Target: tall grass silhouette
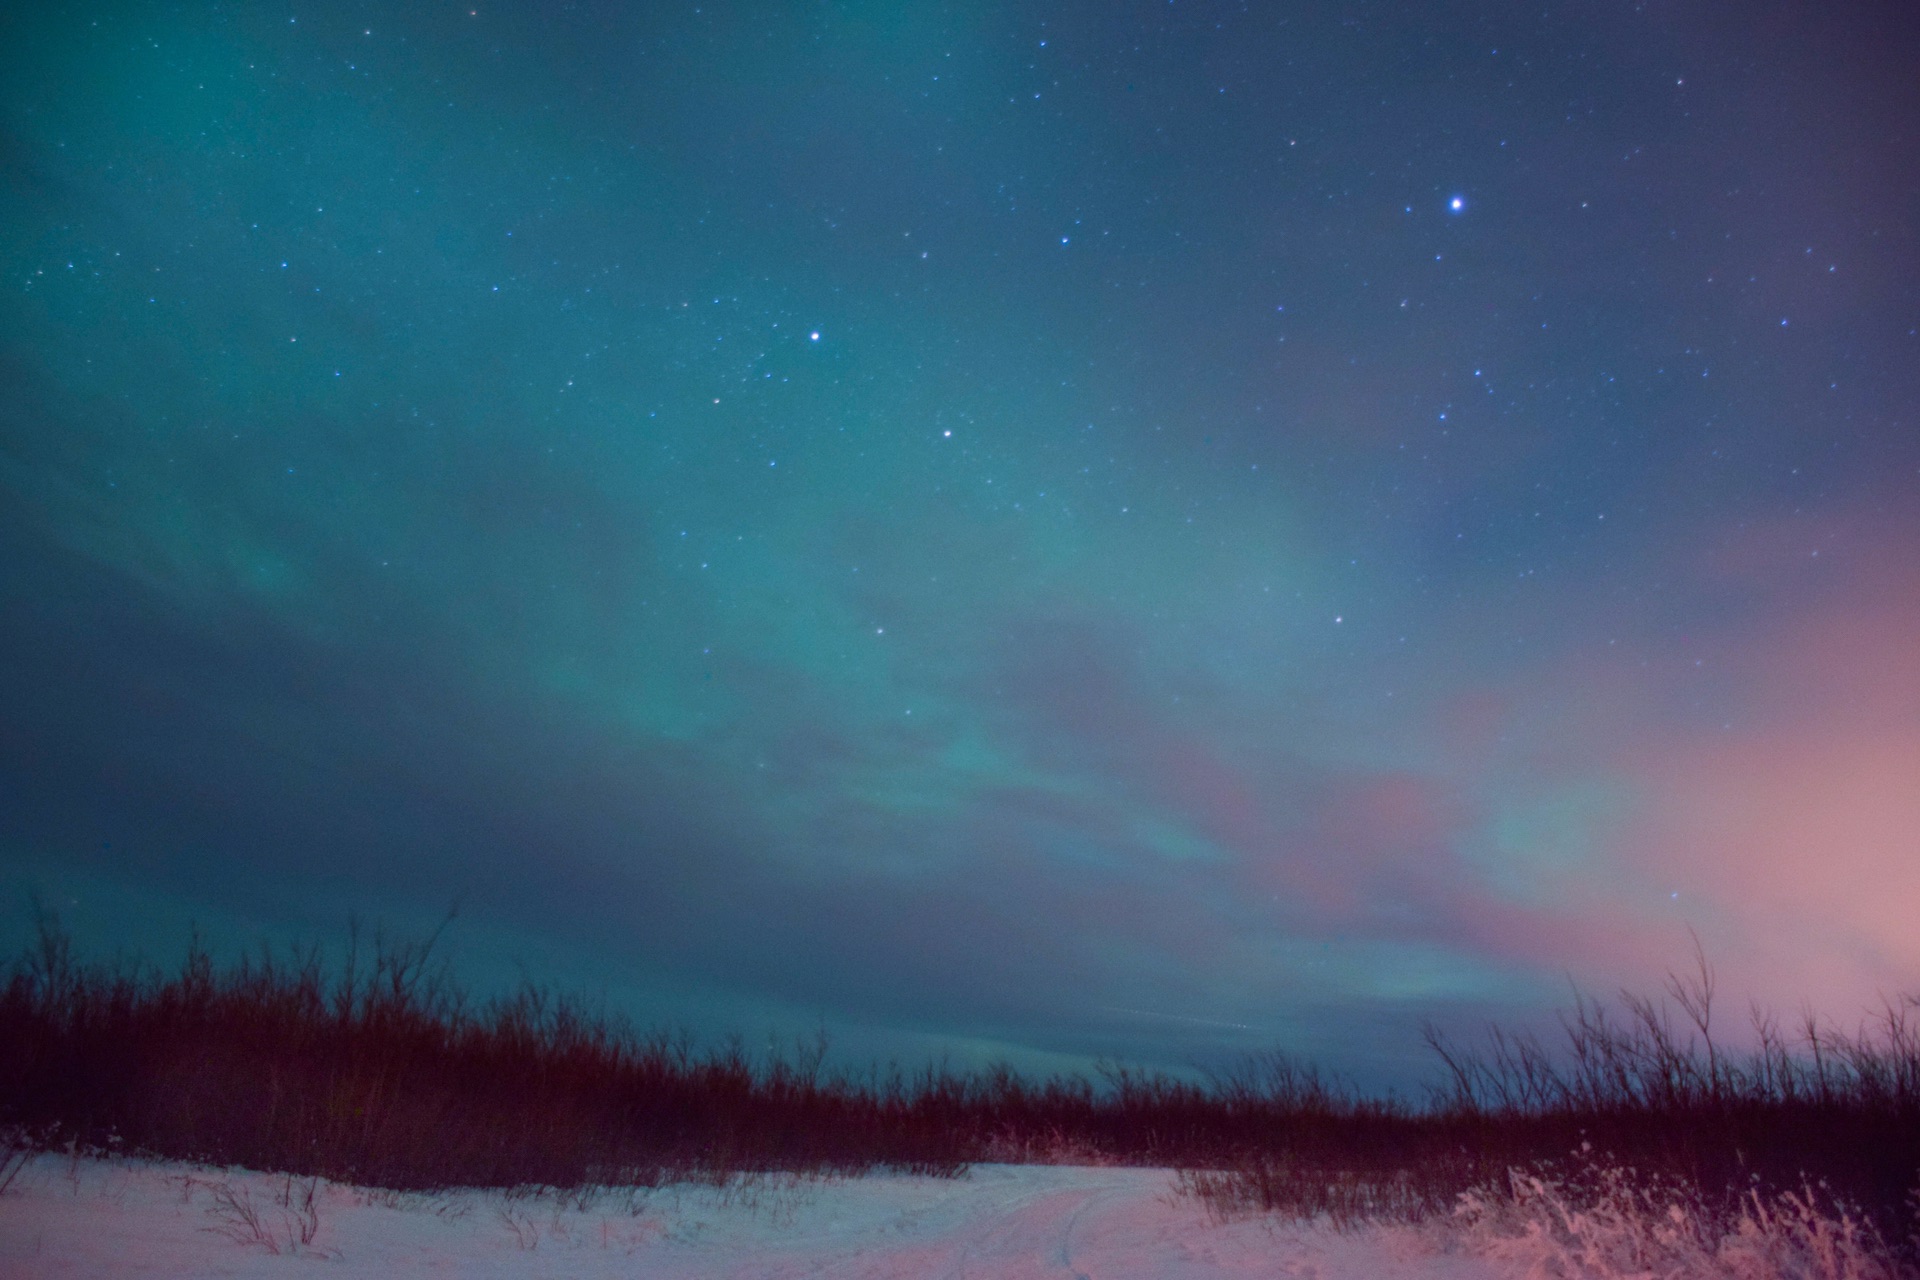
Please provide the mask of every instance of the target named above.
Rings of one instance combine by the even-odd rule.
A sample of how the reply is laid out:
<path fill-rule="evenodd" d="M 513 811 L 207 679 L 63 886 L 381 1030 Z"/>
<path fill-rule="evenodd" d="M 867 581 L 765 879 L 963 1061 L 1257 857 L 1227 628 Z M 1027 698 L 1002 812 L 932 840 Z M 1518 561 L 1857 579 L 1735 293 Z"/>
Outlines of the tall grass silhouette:
<path fill-rule="evenodd" d="M 1422 1221 L 1472 1208 L 1482 1234 L 1552 1204 L 1591 1222 L 1628 1187 L 1668 1187 L 1703 1232 L 1737 1233 L 1742 1220 L 1786 1221 L 1796 1205 L 1854 1225 L 1889 1256 L 1914 1244 L 1920 1162 L 1920 1028 L 1914 1000 L 1886 1003 L 1878 1019 L 1849 1034 L 1805 1017 L 1791 1035 L 1756 1011 L 1750 1050 L 1726 1051 L 1714 1020 L 1714 974 L 1702 957 L 1658 999 L 1625 996 L 1617 1010 L 1577 994 L 1559 1047 L 1495 1029 L 1473 1050 L 1428 1032 L 1442 1074 L 1423 1104 L 1365 1096 L 1280 1053 L 1251 1059 L 1198 1083 L 1115 1065 L 1087 1077 L 1026 1078 L 1010 1070 L 827 1071 L 823 1042 L 755 1058 L 737 1040 L 698 1052 L 685 1037 L 642 1033 L 575 1000 L 530 986 L 507 998 L 476 1004 L 435 960 L 435 941 L 359 940 L 331 964 L 317 948 L 260 953 L 219 968 L 196 939 L 177 971 L 82 963 L 55 919 L 42 915 L 35 944 L 13 963 L 0 990 L 0 1125 L 41 1146 L 128 1150 L 399 1189 L 720 1181 L 739 1171 L 855 1173 L 883 1167 L 949 1175 L 983 1159 L 1176 1166 L 1186 1190 L 1222 1213 L 1254 1209 L 1334 1222 Z"/>
<path fill-rule="evenodd" d="M 1877 1015 L 1851 1034 L 1804 1014 L 1793 1036 L 1759 1007 L 1749 1010 L 1752 1049 L 1730 1053 L 1715 1035 L 1715 975 L 1696 941 L 1693 971 L 1669 975 L 1662 1000 L 1624 993 L 1616 1010 L 1578 991 L 1562 1018 L 1563 1046 L 1491 1027 L 1479 1048 L 1461 1047 L 1430 1026 L 1425 1035 L 1445 1071 L 1424 1109 L 1393 1112 L 1381 1142 L 1347 1143 L 1357 1100 L 1343 1094 L 1311 1109 L 1326 1136 L 1305 1146 L 1285 1137 L 1222 1168 L 1185 1170 L 1183 1187 L 1221 1212 L 1261 1210 L 1346 1224 L 1450 1218 L 1494 1252 L 1528 1259 L 1535 1275 L 1704 1275 L 1861 1277 L 1920 1274 L 1920 1230 L 1920 1000 L 1886 1001 Z"/>

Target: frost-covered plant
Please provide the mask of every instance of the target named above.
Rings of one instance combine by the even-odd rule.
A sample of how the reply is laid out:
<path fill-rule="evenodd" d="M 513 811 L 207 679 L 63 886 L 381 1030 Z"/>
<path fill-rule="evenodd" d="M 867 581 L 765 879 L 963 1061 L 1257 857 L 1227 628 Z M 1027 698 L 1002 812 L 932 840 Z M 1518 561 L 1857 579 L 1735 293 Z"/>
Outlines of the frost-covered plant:
<path fill-rule="evenodd" d="M 1472 1252 L 1524 1267 L 1528 1280 L 1916 1280 L 1920 1273 L 1895 1261 L 1877 1231 L 1854 1212 L 1809 1186 L 1769 1198 L 1753 1190 L 1733 1209 L 1719 1214 L 1677 1186 L 1648 1180 L 1627 1168 L 1600 1170 L 1575 1183 L 1513 1170 L 1505 1187 L 1463 1193 L 1451 1223 L 1456 1239 Z"/>
<path fill-rule="evenodd" d="M 1804 1187 L 1800 1191 L 1784 1193 L 1769 1203 L 1753 1192 L 1730 1233 L 1720 1243 L 1720 1258 L 1734 1277 L 1760 1279 L 1779 1276 L 1808 1277 L 1823 1280 L 1903 1280 L 1914 1275 L 1916 1269 L 1889 1262 L 1886 1247 L 1873 1227 L 1843 1205 L 1821 1207 L 1812 1190 Z"/>

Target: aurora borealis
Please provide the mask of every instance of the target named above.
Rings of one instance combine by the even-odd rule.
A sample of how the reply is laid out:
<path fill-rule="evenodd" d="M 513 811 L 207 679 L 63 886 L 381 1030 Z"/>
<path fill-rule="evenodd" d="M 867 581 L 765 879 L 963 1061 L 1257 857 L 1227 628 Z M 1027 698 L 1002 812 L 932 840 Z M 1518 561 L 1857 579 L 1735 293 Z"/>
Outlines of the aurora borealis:
<path fill-rule="evenodd" d="M 1841 1016 L 1920 980 L 1920 48 L 1897 5 L 939 4 L 469 4 L 10 6 L 0 273 L 0 939 L 23 938 L 36 891 L 90 944 L 173 956 L 193 919 L 218 942 L 338 936 L 349 914 L 416 930 L 459 902 L 453 957 L 482 983 L 524 972 L 705 1033 L 829 1030 L 850 1054 L 1076 1066 L 1102 1054 L 1167 1066 L 1278 1044 L 1375 1083 L 1416 1077 L 1419 1023 L 1541 1017 L 1579 984 L 1647 987 L 1700 937 L 1731 995 Z"/>

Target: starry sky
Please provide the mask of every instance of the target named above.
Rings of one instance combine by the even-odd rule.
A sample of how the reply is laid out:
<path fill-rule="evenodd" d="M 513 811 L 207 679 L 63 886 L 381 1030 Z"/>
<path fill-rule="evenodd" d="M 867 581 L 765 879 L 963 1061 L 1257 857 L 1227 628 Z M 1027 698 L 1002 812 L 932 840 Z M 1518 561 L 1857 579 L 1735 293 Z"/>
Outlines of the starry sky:
<path fill-rule="evenodd" d="M 111 3 L 6 6 L 0 86 L 0 941 L 18 942 L 37 893 L 88 945 L 172 958 L 195 922 L 219 945 L 342 936 L 349 916 L 417 933 L 459 904 L 448 955 L 481 988 L 532 976 L 702 1035 L 830 1031 L 842 1055 L 1074 1069 L 1105 1055 L 1170 1068 L 1278 1045 L 1376 1086 L 1426 1077 L 1419 1026 L 1547 1019 L 1569 987 L 1648 989 L 1701 938 L 1730 999 L 1853 1016 L 1920 979 L 1920 43 L 1900 4 L 1041 1 L 1030 3 Z"/>

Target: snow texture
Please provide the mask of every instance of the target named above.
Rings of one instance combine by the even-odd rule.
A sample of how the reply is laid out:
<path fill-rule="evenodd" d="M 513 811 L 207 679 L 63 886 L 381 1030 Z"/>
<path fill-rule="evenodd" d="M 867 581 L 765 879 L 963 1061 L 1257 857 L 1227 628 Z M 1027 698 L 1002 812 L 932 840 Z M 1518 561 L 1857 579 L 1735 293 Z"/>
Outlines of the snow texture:
<path fill-rule="evenodd" d="M 1203 1207 L 1174 1195 L 1169 1172 L 1148 1169 L 983 1165 L 958 1180 L 886 1175 L 834 1180 L 746 1179 L 723 1188 L 682 1187 L 589 1194 L 474 1191 L 408 1196 L 237 1170 L 44 1155 L 31 1159 L 0 1201 L 0 1277 L 166 1276 L 281 1277 L 645 1277 L 651 1280 L 728 1277 L 969 1278 L 1118 1280 L 1122 1278 L 1297 1277 L 1325 1280 L 1488 1280 L 1520 1269 L 1446 1251 L 1412 1230 L 1341 1233 L 1262 1220 L 1211 1221 Z"/>

